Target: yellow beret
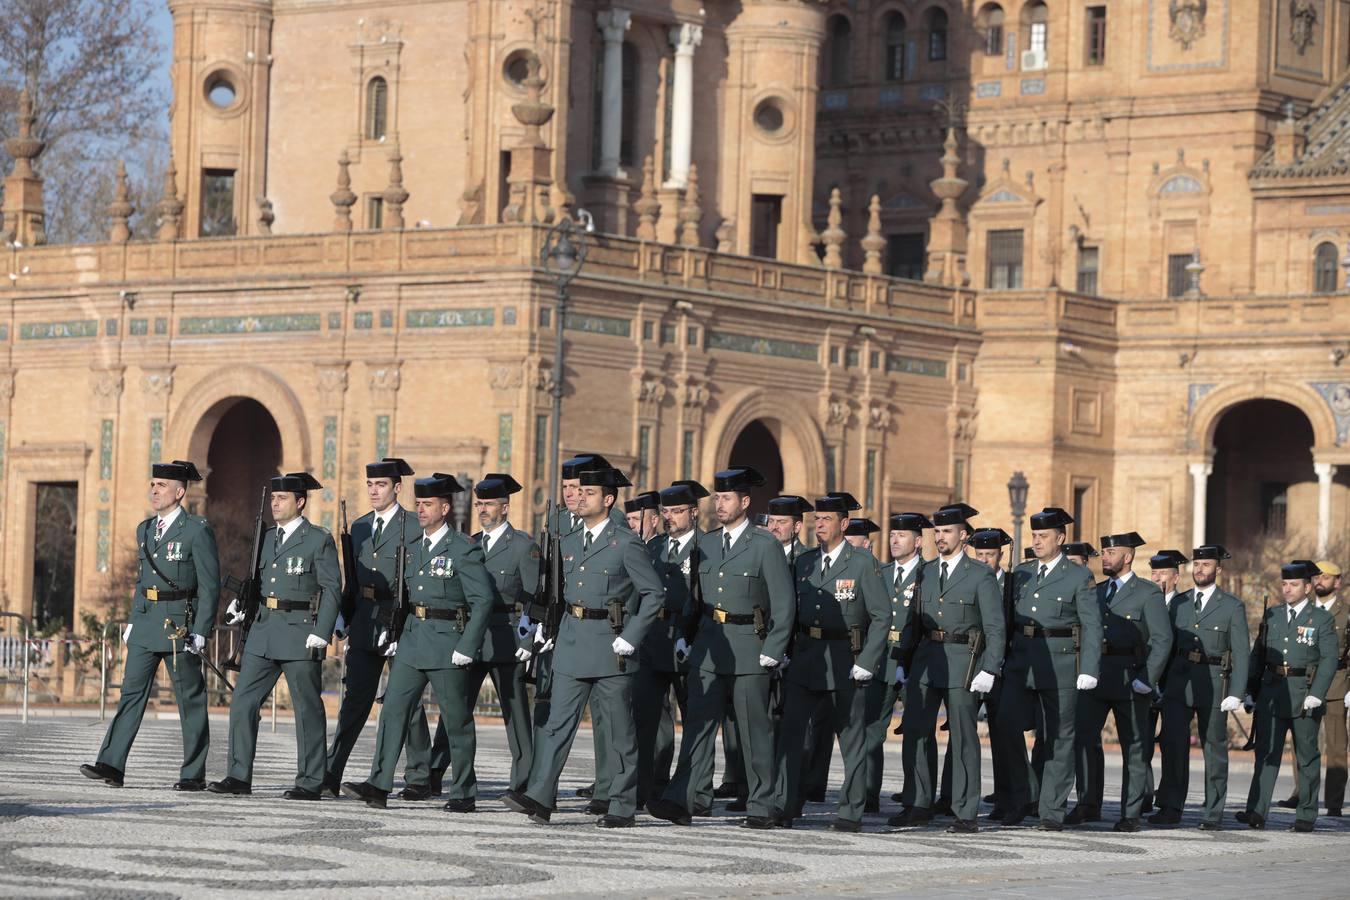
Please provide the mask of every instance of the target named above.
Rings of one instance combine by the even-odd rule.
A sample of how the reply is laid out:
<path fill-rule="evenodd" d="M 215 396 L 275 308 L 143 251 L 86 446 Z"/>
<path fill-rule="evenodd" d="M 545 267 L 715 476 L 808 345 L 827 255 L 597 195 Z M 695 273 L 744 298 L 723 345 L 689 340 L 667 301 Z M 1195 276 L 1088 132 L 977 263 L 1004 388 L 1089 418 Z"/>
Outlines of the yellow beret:
<path fill-rule="evenodd" d="M 1334 563 L 1326 560 L 1322 560 L 1315 563 L 1322 574 L 1330 576 L 1340 576 L 1342 572 L 1340 567 Z"/>

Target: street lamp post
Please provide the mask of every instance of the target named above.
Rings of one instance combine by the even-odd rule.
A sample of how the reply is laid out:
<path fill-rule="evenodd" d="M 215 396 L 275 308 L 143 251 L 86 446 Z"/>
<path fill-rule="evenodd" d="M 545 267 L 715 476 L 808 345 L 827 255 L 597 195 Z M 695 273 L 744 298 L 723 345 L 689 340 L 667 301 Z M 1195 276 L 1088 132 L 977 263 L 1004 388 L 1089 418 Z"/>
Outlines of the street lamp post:
<path fill-rule="evenodd" d="M 1022 537 L 1021 528 L 1026 509 L 1026 503 L 1029 484 L 1022 471 L 1018 470 L 1014 472 L 1007 485 L 1009 497 L 1011 517 L 1013 529 L 1013 566 L 1019 565 L 1022 560 Z"/>
<path fill-rule="evenodd" d="M 564 332 L 569 286 L 582 269 L 588 248 L 585 232 L 578 229 L 571 218 L 564 216 L 548 230 L 540 254 L 540 262 L 545 271 L 554 277 L 556 285 L 556 300 L 554 314 L 555 341 L 553 382 L 551 391 L 552 407 L 550 430 L 550 496 L 555 503 L 560 496 L 560 432 L 565 365 Z"/>

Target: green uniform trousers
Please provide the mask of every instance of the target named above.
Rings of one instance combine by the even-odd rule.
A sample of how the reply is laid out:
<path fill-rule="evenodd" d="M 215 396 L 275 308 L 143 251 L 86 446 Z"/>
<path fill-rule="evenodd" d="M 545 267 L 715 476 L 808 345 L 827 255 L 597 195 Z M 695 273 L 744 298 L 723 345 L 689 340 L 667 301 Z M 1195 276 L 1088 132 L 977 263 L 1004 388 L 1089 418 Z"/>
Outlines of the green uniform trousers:
<path fill-rule="evenodd" d="M 722 724 L 721 737 L 723 749 L 724 769 L 721 784 L 735 789 L 737 798 L 744 798 L 747 794 L 747 781 L 742 760 L 742 755 L 734 712 L 729 710 L 725 716 Z M 700 795 L 700 803 L 704 800 L 711 804 L 711 795 L 705 798 Z"/>
<path fill-rule="evenodd" d="M 1221 822 L 1227 794 L 1229 761 L 1227 725 L 1227 715 L 1216 706 L 1190 707 L 1177 700 L 1165 698 L 1162 712 L 1161 753 L 1161 774 L 1156 793 L 1156 804 L 1163 809 L 1183 810 L 1189 787 L 1190 722 L 1194 714 L 1204 759 L 1204 798 L 1203 818 L 1205 822 L 1217 823 Z"/>
<path fill-rule="evenodd" d="M 325 773 L 326 714 L 321 695 L 321 662 L 313 660 L 274 660 L 244 652 L 230 707 L 229 734 L 228 775 L 251 785 L 261 707 L 282 675 L 286 678 L 295 718 L 298 768 L 295 787 L 317 792 L 321 789 Z"/>
<path fill-rule="evenodd" d="M 552 693 L 549 719 L 536 735 L 534 762 L 526 791 L 527 796 L 549 809 L 555 806 L 558 782 L 565 765 L 585 707 L 590 703 L 593 730 L 604 731 L 603 741 L 608 759 L 603 763 L 608 769 L 606 785 L 610 816 L 631 817 L 636 813 L 637 763 L 636 733 L 633 718 L 633 674 L 579 679 L 554 671 L 552 675 Z M 597 760 L 596 800 L 601 799 L 601 761 Z"/>
<path fill-rule="evenodd" d="M 1347 714 L 1341 699 L 1328 699 L 1325 704 L 1325 712 L 1322 718 L 1321 732 L 1323 744 L 1323 757 L 1326 768 L 1324 804 L 1329 811 L 1343 810 L 1347 779 Z M 1290 799 L 1297 803 L 1299 796 L 1299 785 L 1296 779 Z"/>
<path fill-rule="evenodd" d="M 686 678 L 682 673 L 658 671 L 644 664 L 635 675 L 634 694 L 634 710 L 638 758 L 638 806 L 644 806 L 648 799 L 661 796 L 669 783 L 675 754 L 674 737 L 674 709 L 677 705 L 683 721 L 687 720 L 687 695 Z"/>
<path fill-rule="evenodd" d="M 209 744 L 209 731 L 206 695 L 201 659 L 185 651 L 178 653 L 176 667 L 173 654 L 155 652 L 139 646 L 128 646 L 119 703 L 100 750 L 97 761 L 124 772 L 128 755 L 141 723 L 159 664 L 163 661 L 170 675 L 179 712 L 183 743 L 183 760 L 180 772 L 181 779 L 204 779 Z"/>
<path fill-rule="evenodd" d="M 868 710 L 868 691 L 850 682 L 835 691 L 811 689 L 792 681 L 784 681 L 786 697 L 778 751 L 778 780 L 777 793 L 780 808 L 790 819 L 800 815 L 805 801 L 810 762 L 807 758 L 807 744 L 803 738 L 813 717 L 838 738 L 845 773 L 838 806 L 838 819 L 859 823 L 864 815 L 866 783 L 865 760 L 865 735 L 867 723 L 876 715 Z"/>
<path fill-rule="evenodd" d="M 1006 744 L 1003 750 L 1010 775 L 1008 802 L 1010 810 L 1016 812 L 1032 802 L 1037 802 L 1040 820 L 1062 824 L 1065 815 L 1068 796 L 1074 785 L 1074 752 L 1076 711 L 1080 693 L 1073 687 L 1065 689 L 1032 689 L 1014 682 L 1005 684 L 999 702 L 999 709 L 1006 723 L 995 728 L 996 739 Z M 1024 725 L 1038 713 L 1038 740 L 1043 749 L 1038 753 L 1033 750 L 1031 765 L 1027 765 Z M 1039 780 L 1034 773 L 1038 761 L 1042 767 Z"/>
<path fill-rule="evenodd" d="M 1107 700 L 1099 698 L 1094 691 L 1086 691 L 1078 699 L 1075 729 L 1076 778 L 1078 783 L 1078 803 L 1087 808 L 1102 810 L 1104 797 L 1105 757 L 1102 741 L 1102 732 L 1109 712 L 1114 718 L 1123 762 L 1121 819 L 1137 819 L 1141 817 L 1146 783 L 1143 747 L 1148 721 L 1150 696 L 1134 694 L 1131 698 L 1122 700 Z"/>
<path fill-rule="evenodd" d="M 828 790 L 829 774 L 834 748 L 835 738 L 832 716 L 832 702 L 827 698 L 823 698 L 812 714 L 805 737 L 806 767 L 802 789 L 804 797 L 822 795 Z"/>
<path fill-rule="evenodd" d="M 899 698 L 900 688 L 895 683 L 874 678 L 864 689 L 869 695 L 868 707 L 877 713 L 865 726 L 865 798 L 870 803 L 879 803 L 884 764 L 884 745 L 891 728 L 895 705 Z"/>
<path fill-rule="evenodd" d="M 903 742 L 906 775 L 914 781 L 913 793 L 907 797 L 915 808 L 933 809 L 940 785 L 935 783 L 936 763 L 937 719 L 940 704 L 947 706 L 948 746 L 952 756 L 945 763 L 946 771 L 951 772 L 950 800 L 953 814 L 962 820 L 973 820 L 978 814 L 981 792 L 981 747 L 978 735 L 977 717 L 980 698 L 962 686 L 947 688 L 932 687 L 913 680 L 906 685 L 906 695 Z"/>
<path fill-rule="evenodd" d="M 1246 803 L 1246 810 L 1267 817 L 1284 750 L 1287 733 L 1292 733 L 1295 754 L 1298 795 L 1297 820 L 1311 822 L 1317 818 L 1319 801 L 1321 756 L 1318 743 L 1318 735 L 1325 706 L 1293 718 L 1275 715 L 1271 704 L 1258 698 L 1253 726 L 1256 730 L 1255 767 Z"/>
<path fill-rule="evenodd" d="M 345 693 L 339 712 L 337 726 L 327 753 L 327 777 L 330 784 L 340 784 L 348 759 L 370 715 L 385 665 L 392 660 L 378 652 L 349 647 L 346 653 Z M 406 741 L 405 783 L 410 786 L 425 786 L 428 782 L 430 743 L 429 731 L 424 708 L 419 704 L 410 720 Z"/>
<path fill-rule="evenodd" d="M 664 799 L 692 812 L 710 807 L 712 802 L 712 783 L 717 733 L 730 708 L 736 718 L 740 761 L 745 774 L 747 815 L 766 817 L 773 812 L 775 771 L 774 730 L 769 709 L 770 672 L 744 675 L 720 674 L 700 669 L 689 672 L 687 679 L 687 709 L 676 772 L 664 794 Z"/>
<path fill-rule="evenodd" d="M 468 686 L 472 675 L 469 667 L 423 670 L 415 668 L 395 658 L 389 677 L 377 732 L 376 747 L 369 783 L 382 790 L 391 791 L 395 770 L 412 720 L 422 710 L 421 699 L 426 686 L 429 682 L 441 712 L 440 727 L 446 730 L 452 777 L 444 789 L 449 799 L 475 799 L 478 792 L 474 764 L 476 752 L 476 736 L 473 714 L 473 701 L 468 698 Z"/>
<path fill-rule="evenodd" d="M 477 662 L 468 667 L 469 675 L 466 687 L 471 714 L 475 707 L 484 680 L 490 678 L 497 693 L 511 756 L 510 786 L 512 790 L 524 790 L 532 766 L 533 756 L 533 730 L 524 676 L 524 665 L 514 662 L 498 664 Z M 452 754 L 443 718 L 437 728 L 431 748 L 430 767 L 433 774 L 440 777 L 451 766 Z"/>
<path fill-rule="evenodd" d="M 1160 717 L 1160 702 L 1151 697 L 1144 728 L 1144 733 L 1142 745 L 1142 753 L 1145 780 L 1144 787 L 1144 806 L 1152 806 L 1154 802 L 1155 788 L 1155 778 L 1153 768 L 1153 761 L 1158 741 L 1158 725 Z"/>

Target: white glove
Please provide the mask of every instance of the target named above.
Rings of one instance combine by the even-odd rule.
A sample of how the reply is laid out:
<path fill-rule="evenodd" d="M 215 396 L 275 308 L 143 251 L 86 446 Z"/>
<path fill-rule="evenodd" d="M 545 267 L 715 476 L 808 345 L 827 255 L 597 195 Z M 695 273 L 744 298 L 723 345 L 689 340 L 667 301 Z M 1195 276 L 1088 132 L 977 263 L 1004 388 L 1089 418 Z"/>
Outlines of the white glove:
<path fill-rule="evenodd" d="M 396 641 L 389 644 L 383 651 L 383 656 L 387 658 L 391 658 L 395 656 L 398 648 L 398 642 Z"/>
<path fill-rule="evenodd" d="M 688 659 L 690 650 L 688 642 L 682 637 L 677 639 L 674 649 L 675 656 L 677 663 L 683 664 Z"/>
<path fill-rule="evenodd" d="M 1239 707 L 1243 705 L 1241 701 L 1236 697 L 1229 696 L 1224 698 L 1221 702 L 1220 708 L 1222 712 L 1228 713 L 1237 711 Z"/>
<path fill-rule="evenodd" d="M 1251 713 L 1254 708 L 1254 698 L 1249 694 L 1244 697 L 1242 701 L 1242 706 L 1246 712 Z"/>
<path fill-rule="evenodd" d="M 635 647 L 621 637 L 616 637 L 612 644 L 612 649 L 615 654 L 624 657 L 631 656 L 635 651 Z"/>
<path fill-rule="evenodd" d="M 473 661 L 472 657 L 463 654 L 456 650 L 452 653 L 452 657 L 451 661 L 453 666 L 460 667 L 464 667 L 470 665 Z"/>
<path fill-rule="evenodd" d="M 1153 688 L 1138 679 L 1134 679 L 1131 686 L 1134 692 L 1141 695 L 1149 695 L 1153 693 Z"/>
<path fill-rule="evenodd" d="M 343 616 L 340 612 L 335 623 L 334 633 L 338 640 L 345 640 L 348 635 L 348 629 Z"/>
<path fill-rule="evenodd" d="M 900 685 L 904 685 L 907 680 L 907 676 L 904 667 L 898 665 L 896 669 L 895 684 Z"/>
<path fill-rule="evenodd" d="M 320 636 L 310 633 L 305 640 L 305 649 L 318 649 L 327 647 L 329 642 Z"/>
<path fill-rule="evenodd" d="M 122 632 L 121 637 L 123 643 L 127 643 L 130 635 L 132 631 L 133 625 L 128 623 Z"/>
<path fill-rule="evenodd" d="M 1350 693 L 1348 693 L 1344 699 L 1344 705 L 1350 710 Z"/>
<path fill-rule="evenodd" d="M 522 613 L 516 625 L 516 630 L 518 639 L 523 640 L 527 639 L 533 629 L 531 621 L 528 615 Z"/>
<path fill-rule="evenodd" d="M 527 662 L 533 655 L 529 649 L 519 648 L 515 652 L 515 657 L 518 662 Z"/>
<path fill-rule="evenodd" d="M 871 672 L 856 665 L 853 665 L 850 672 L 850 677 L 854 682 L 865 683 L 871 680 L 873 676 Z"/>
<path fill-rule="evenodd" d="M 244 613 L 239 607 L 238 600 L 236 599 L 231 601 L 226 611 L 226 625 L 236 625 L 243 621 L 244 617 Z"/>
<path fill-rule="evenodd" d="M 761 667 L 768 669 L 774 668 L 778 665 L 778 661 L 771 657 L 760 653 L 758 661 Z"/>
<path fill-rule="evenodd" d="M 970 690 L 975 693 L 985 694 L 992 690 L 995 680 L 995 676 L 991 673 L 982 670 L 974 676 L 971 682 Z"/>
<path fill-rule="evenodd" d="M 1303 705 L 1303 709 L 1306 711 L 1316 709 L 1323 705 L 1323 701 L 1319 698 L 1315 696 L 1310 695 L 1305 698 Z"/>
<path fill-rule="evenodd" d="M 190 634 L 186 643 L 185 649 L 189 652 L 200 655 L 207 642 L 204 636 L 197 634 Z"/>
<path fill-rule="evenodd" d="M 1096 688 L 1098 684 L 1098 679 L 1093 676 L 1085 674 L 1080 674 L 1077 679 L 1075 687 L 1079 690 L 1092 690 Z"/>
<path fill-rule="evenodd" d="M 543 624 L 536 625 L 534 643 L 540 645 L 536 652 L 543 653 L 551 650 L 554 646 L 554 641 L 551 639 L 546 640 L 544 636 Z"/>

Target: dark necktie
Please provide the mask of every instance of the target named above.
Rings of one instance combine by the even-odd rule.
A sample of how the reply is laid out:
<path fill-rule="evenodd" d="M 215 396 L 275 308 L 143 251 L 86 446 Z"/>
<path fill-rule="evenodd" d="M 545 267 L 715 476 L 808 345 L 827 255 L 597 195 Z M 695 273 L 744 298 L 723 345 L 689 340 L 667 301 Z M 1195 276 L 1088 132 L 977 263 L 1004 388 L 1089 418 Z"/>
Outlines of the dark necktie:
<path fill-rule="evenodd" d="M 278 525 L 276 532 L 274 543 L 274 549 L 275 553 L 279 554 L 282 548 L 285 538 L 284 528 Z"/>
<path fill-rule="evenodd" d="M 828 577 L 831 566 L 831 559 L 827 554 L 823 558 L 823 562 L 822 577 Z"/>
<path fill-rule="evenodd" d="M 723 553 L 724 557 L 728 554 L 731 548 L 732 539 L 729 532 L 724 532 L 723 545 Z"/>
<path fill-rule="evenodd" d="M 485 555 L 488 551 L 490 547 L 490 536 L 485 532 L 482 539 L 482 548 Z"/>
<path fill-rule="evenodd" d="M 583 544 L 583 552 L 588 552 L 592 545 L 592 541 L 593 539 L 592 534 L 588 529 L 585 533 Z"/>
<path fill-rule="evenodd" d="M 1194 604 L 1195 612 L 1198 617 L 1202 611 L 1203 605 L 1203 593 L 1198 591 L 1195 595 Z"/>
<path fill-rule="evenodd" d="M 675 539 L 671 539 L 669 543 L 668 556 L 668 563 L 675 563 L 677 560 L 679 552 L 679 542 Z"/>
<path fill-rule="evenodd" d="M 948 562 L 943 560 L 940 567 L 939 588 L 939 592 L 945 592 L 946 585 L 948 574 Z"/>
<path fill-rule="evenodd" d="M 1106 603 L 1110 604 L 1117 592 L 1118 585 L 1116 580 L 1112 579 L 1109 583 L 1106 593 Z"/>
<path fill-rule="evenodd" d="M 1048 565 L 1042 564 L 1039 569 L 1038 583 L 1043 582 L 1047 575 L 1048 571 Z"/>
<path fill-rule="evenodd" d="M 154 538 L 155 543 L 157 544 L 161 541 L 165 528 L 165 521 L 161 518 L 157 520 Z"/>
<path fill-rule="evenodd" d="M 430 553 L 432 546 L 432 542 L 430 537 L 424 537 L 424 550 L 426 553 Z"/>
<path fill-rule="evenodd" d="M 382 518 L 377 517 L 376 522 L 376 526 L 373 535 L 373 543 L 378 544 L 381 539 L 384 526 L 384 522 Z"/>
<path fill-rule="evenodd" d="M 1293 606 L 1287 607 L 1288 617 L 1287 622 L 1292 625 L 1294 621 L 1295 617 L 1295 611 Z"/>

